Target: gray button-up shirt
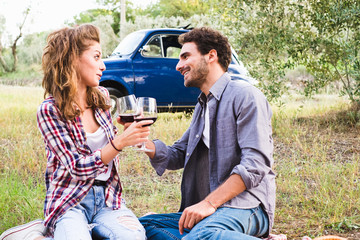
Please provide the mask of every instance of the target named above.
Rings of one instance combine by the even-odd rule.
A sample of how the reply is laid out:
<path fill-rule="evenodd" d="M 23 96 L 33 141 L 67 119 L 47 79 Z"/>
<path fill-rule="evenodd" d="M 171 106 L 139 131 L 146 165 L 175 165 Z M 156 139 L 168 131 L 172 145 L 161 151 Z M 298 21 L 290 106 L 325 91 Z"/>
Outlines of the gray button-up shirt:
<path fill-rule="evenodd" d="M 270 221 L 269 233 L 274 222 L 275 199 L 276 188 L 275 183 L 275 175 L 272 169 L 273 161 L 273 146 L 271 120 L 272 111 L 264 95 L 255 87 L 243 81 L 232 81 L 229 74 L 225 73 L 210 89 L 211 97 L 209 98 L 210 146 L 208 153 L 209 165 L 209 178 L 210 192 L 214 191 L 232 174 L 239 174 L 246 185 L 246 190 L 227 202 L 222 206 L 238 208 L 252 208 L 261 204 L 267 213 Z M 161 176 L 166 169 L 172 170 L 184 168 L 181 187 L 182 197 L 180 211 L 189 206 L 196 203 L 193 199 L 196 175 L 193 162 L 200 158 L 203 151 L 198 151 L 198 144 L 204 128 L 204 95 L 202 92 L 195 108 L 190 126 L 181 138 L 171 146 L 167 146 L 159 140 L 153 140 L 156 147 L 155 157 L 150 160 L 157 173 Z"/>

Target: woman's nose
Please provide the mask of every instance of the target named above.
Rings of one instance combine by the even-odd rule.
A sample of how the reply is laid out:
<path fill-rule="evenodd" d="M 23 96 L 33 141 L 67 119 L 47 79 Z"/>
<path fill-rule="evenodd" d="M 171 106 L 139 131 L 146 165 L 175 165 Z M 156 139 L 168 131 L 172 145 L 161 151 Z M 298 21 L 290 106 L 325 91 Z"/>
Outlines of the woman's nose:
<path fill-rule="evenodd" d="M 106 67 L 102 59 L 101 61 L 100 70 L 102 71 L 106 70 Z"/>

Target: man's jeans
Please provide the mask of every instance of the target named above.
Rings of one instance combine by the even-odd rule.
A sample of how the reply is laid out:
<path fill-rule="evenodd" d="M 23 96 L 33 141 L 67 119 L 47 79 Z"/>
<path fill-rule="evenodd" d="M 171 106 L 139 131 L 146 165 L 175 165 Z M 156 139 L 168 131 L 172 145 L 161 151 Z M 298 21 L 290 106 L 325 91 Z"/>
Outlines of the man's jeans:
<path fill-rule="evenodd" d="M 54 237 L 55 240 L 74 240 L 83 239 L 81 240 L 101 239 L 120 240 L 118 239 L 128 240 L 132 239 L 141 240 L 145 240 L 145 231 L 135 215 L 125 205 L 123 202 L 119 210 L 114 210 L 105 206 L 104 186 L 93 186 L 92 188 L 85 198 L 76 206 L 67 211 L 57 222 Z"/>
<path fill-rule="evenodd" d="M 149 215 L 143 217 L 139 219 L 145 228 L 148 240 L 181 239 L 187 240 L 200 239 L 210 239 L 214 240 L 219 239 L 224 239 L 228 240 L 235 239 L 249 240 L 264 236 L 267 232 L 269 227 L 269 221 L 266 213 L 260 206 L 252 209 L 240 209 L 224 207 L 218 209 L 215 213 L 200 221 L 191 231 L 185 228 L 183 236 L 179 232 L 178 223 L 182 213 L 159 214 Z"/>

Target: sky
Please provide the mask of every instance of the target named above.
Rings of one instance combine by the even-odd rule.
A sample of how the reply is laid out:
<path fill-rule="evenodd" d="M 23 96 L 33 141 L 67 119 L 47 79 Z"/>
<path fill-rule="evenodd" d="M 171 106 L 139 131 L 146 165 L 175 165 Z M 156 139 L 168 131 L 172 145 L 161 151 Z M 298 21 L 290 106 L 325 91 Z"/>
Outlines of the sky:
<path fill-rule="evenodd" d="M 30 4 L 31 8 L 31 11 L 27 20 L 26 25 L 23 30 L 24 34 L 43 31 L 51 29 L 61 28 L 66 20 L 72 20 L 74 16 L 85 10 L 98 7 L 95 0 L 0 0 L 0 14 L 4 16 L 6 20 L 5 29 L 6 27 L 6 33 L 14 36 L 18 34 L 18 26 L 21 22 L 23 18 L 23 13 Z M 156 2 L 156 0 L 130 0 L 128 1 L 133 2 L 135 6 L 142 6 L 150 4 L 152 2 Z"/>

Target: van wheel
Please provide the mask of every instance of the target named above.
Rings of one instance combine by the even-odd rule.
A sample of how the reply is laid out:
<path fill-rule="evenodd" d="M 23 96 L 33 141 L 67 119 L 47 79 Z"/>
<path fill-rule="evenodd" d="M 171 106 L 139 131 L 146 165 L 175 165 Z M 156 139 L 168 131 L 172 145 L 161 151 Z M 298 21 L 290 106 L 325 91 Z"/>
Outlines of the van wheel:
<path fill-rule="evenodd" d="M 109 90 L 111 105 L 111 115 L 114 116 L 115 116 L 116 110 L 117 110 L 117 106 L 116 99 L 120 97 L 125 96 L 126 94 L 116 89 L 111 87 L 107 87 L 108 92 Z"/>

